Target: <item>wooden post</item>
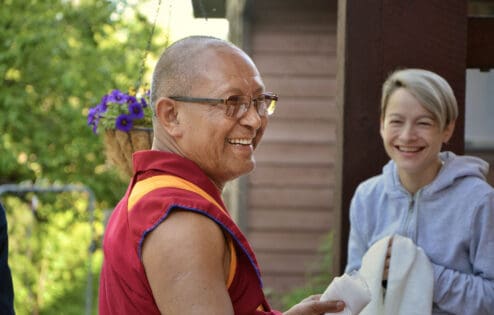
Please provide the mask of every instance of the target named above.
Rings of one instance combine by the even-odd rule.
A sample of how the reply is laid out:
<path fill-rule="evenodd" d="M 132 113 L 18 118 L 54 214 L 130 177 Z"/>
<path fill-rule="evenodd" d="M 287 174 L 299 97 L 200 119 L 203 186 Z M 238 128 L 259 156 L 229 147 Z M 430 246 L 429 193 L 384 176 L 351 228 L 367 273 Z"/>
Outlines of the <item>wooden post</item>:
<path fill-rule="evenodd" d="M 467 68 L 477 68 L 481 70 L 488 70 L 494 68 L 494 17 L 468 17 L 468 30 L 467 53 Z"/>
<path fill-rule="evenodd" d="M 467 46 L 467 0 L 417 0 L 413 1 L 373 0 L 338 0 L 338 86 L 337 105 L 339 110 L 338 145 L 339 159 L 337 163 L 336 203 L 334 208 L 340 211 L 340 237 L 336 255 L 340 256 L 339 268 L 342 273 L 346 264 L 349 223 L 348 215 L 351 198 L 357 185 L 362 181 L 381 172 L 382 167 L 388 159 L 384 151 L 379 133 L 379 113 L 381 86 L 388 74 L 394 69 L 414 67 L 427 69 L 442 75 L 451 85 L 458 100 L 460 117 L 457 122 L 455 133 L 446 149 L 462 154 L 464 150 L 464 111 L 465 77 Z"/>

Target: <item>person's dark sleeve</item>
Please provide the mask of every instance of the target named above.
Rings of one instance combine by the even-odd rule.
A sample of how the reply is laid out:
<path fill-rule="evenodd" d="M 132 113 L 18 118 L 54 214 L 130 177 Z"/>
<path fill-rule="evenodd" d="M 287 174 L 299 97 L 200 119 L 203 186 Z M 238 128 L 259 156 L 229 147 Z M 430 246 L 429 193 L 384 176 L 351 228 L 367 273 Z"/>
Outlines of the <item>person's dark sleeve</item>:
<path fill-rule="evenodd" d="M 8 233 L 6 216 L 5 211 L 1 203 L 0 204 L 0 314 L 10 315 L 15 314 L 14 310 L 13 299 L 13 288 L 11 274 L 10 269 L 8 263 Z"/>

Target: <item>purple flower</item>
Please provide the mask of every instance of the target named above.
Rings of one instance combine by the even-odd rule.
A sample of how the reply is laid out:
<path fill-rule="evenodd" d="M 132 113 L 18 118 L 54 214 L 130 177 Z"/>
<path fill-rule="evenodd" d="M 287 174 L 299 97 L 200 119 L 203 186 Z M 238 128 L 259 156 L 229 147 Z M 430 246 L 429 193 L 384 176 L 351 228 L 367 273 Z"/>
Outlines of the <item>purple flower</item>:
<path fill-rule="evenodd" d="M 136 103 L 137 101 L 137 99 L 133 96 L 131 96 L 127 95 L 127 100 L 125 101 L 129 104 Z"/>
<path fill-rule="evenodd" d="M 97 130 L 99 119 L 97 120 L 93 123 L 91 124 L 92 126 L 92 130 L 94 134 L 97 134 Z"/>
<path fill-rule="evenodd" d="M 127 132 L 131 130 L 133 126 L 133 120 L 131 116 L 130 115 L 122 114 L 116 118 L 115 124 L 116 128 L 122 131 Z"/>
<path fill-rule="evenodd" d="M 144 113 L 143 109 L 139 103 L 137 102 L 133 102 L 135 103 L 130 103 L 128 107 L 129 113 L 129 117 L 130 115 L 131 119 L 139 119 L 144 118 Z"/>
<path fill-rule="evenodd" d="M 141 106 L 144 108 L 146 108 L 148 105 L 145 97 L 142 97 L 141 100 Z"/>
<path fill-rule="evenodd" d="M 102 97 L 101 101 L 97 106 L 100 112 L 106 112 L 108 104 L 109 95 L 107 94 Z"/>
<path fill-rule="evenodd" d="M 90 125 L 97 121 L 99 112 L 97 108 L 95 107 L 93 107 L 89 109 L 87 117 L 87 124 Z"/>
<path fill-rule="evenodd" d="M 87 119 L 87 124 L 90 126 L 92 126 L 93 133 L 97 134 L 97 127 L 99 122 L 100 116 L 101 118 L 100 113 L 97 107 L 94 107 L 89 109 Z"/>
<path fill-rule="evenodd" d="M 94 106 L 89 108 L 87 116 L 87 125 L 91 127 L 94 133 L 97 134 L 97 131 L 102 128 L 104 129 L 113 128 L 126 132 L 130 131 L 133 127 L 136 120 L 140 120 L 142 119 L 145 124 L 149 124 L 149 121 L 145 121 L 149 111 L 149 99 L 145 98 L 150 96 L 150 91 L 146 89 L 144 96 L 140 97 L 123 92 L 117 89 L 115 89 L 102 97 L 99 103 Z"/>
<path fill-rule="evenodd" d="M 117 89 L 115 89 L 109 94 L 107 100 L 108 102 L 112 102 L 120 104 L 122 104 L 126 103 L 129 97 L 128 95 L 122 92 Z"/>

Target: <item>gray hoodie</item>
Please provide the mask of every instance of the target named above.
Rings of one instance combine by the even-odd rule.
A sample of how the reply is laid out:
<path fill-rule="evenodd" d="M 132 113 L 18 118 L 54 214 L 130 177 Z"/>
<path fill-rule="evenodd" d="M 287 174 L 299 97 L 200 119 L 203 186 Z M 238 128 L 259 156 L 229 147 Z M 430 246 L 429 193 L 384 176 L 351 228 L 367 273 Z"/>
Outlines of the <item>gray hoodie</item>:
<path fill-rule="evenodd" d="M 366 251 L 377 241 L 387 235 L 398 234 L 408 237 L 424 250 L 433 265 L 434 279 L 433 314 L 446 314 L 471 315 L 494 314 L 494 190 L 485 180 L 489 165 L 481 159 L 470 156 L 457 156 L 451 152 L 441 152 L 440 157 L 444 163 L 435 180 L 412 195 L 406 191 L 400 182 L 395 163 L 391 160 L 384 166 L 382 174 L 368 179 L 358 186 L 351 202 L 350 213 L 351 228 L 348 249 L 348 261 L 346 272 L 360 268 L 361 260 Z"/>

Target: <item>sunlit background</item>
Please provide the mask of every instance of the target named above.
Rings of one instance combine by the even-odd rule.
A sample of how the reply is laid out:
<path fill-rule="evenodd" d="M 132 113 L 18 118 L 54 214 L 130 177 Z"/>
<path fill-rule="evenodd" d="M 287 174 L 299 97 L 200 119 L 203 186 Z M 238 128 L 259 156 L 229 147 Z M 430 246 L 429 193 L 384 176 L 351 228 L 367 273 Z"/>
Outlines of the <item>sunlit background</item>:
<path fill-rule="evenodd" d="M 190 35 L 209 35 L 221 38 L 226 39 L 228 35 L 228 20 L 221 18 L 194 18 L 193 13 L 192 1 L 184 0 L 152 0 L 146 1 L 132 0 L 126 2 L 139 5 L 139 10 L 147 15 L 152 24 L 156 16 L 156 12 L 159 12 L 157 22 L 157 27 L 163 28 L 169 30 L 170 38 L 172 42 Z"/>
<path fill-rule="evenodd" d="M 194 19 L 192 0 L 82 0 L 30 1 L 3 1 L 0 13 L 0 76 L 0 112 L 0 199 L 7 212 L 9 243 L 9 263 L 12 271 L 17 315 L 62 314 L 69 315 L 96 314 L 99 271 L 102 259 L 101 242 L 107 215 L 125 191 L 128 179 L 121 178 L 105 160 L 104 134 L 94 134 L 87 124 L 88 109 L 100 102 L 103 95 L 115 89 L 126 91 L 136 86 L 149 84 L 151 72 L 159 55 L 169 44 L 189 35 L 209 35 L 225 39 L 229 36 L 227 19 L 209 18 Z"/>

